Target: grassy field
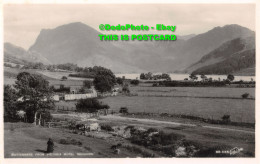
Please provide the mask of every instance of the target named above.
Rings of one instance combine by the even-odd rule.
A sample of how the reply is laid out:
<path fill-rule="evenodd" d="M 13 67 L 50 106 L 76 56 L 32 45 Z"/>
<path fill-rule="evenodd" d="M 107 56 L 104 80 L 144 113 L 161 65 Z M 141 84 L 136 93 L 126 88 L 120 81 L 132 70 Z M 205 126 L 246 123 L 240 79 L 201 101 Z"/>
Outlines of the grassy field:
<path fill-rule="evenodd" d="M 139 87 L 131 87 L 130 89 L 132 93 L 136 93 L 139 95 L 130 97 L 128 96 L 108 97 L 101 100 L 110 106 L 111 110 L 118 111 L 122 107 L 127 107 L 129 110 L 129 112 L 143 112 L 162 113 L 181 114 L 198 116 L 206 118 L 220 119 L 223 115 L 227 114 L 231 115 L 231 120 L 237 122 L 247 122 L 254 123 L 255 119 L 255 100 L 249 99 L 241 99 L 241 95 L 246 92 L 250 94 L 253 99 L 255 94 L 254 88 L 206 88 L 168 87 L 148 87 L 143 86 Z M 164 96 L 170 96 L 168 97 L 162 97 Z"/>
<path fill-rule="evenodd" d="M 147 119 L 125 118 L 119 119 L 115 116 L 115 117 L 111 116 L 110 122 L 119 125 L 128 125 L 139 126 L 147 128 L 151 127 L 162 130 L 168 133 L 174 133 L 185 136 L 185 139 L 195 143 L 201 147 L 202 149 L 207 148 L 218 150 L 230 150 L 227 148 L 235 148 L 233 147 L 243 148 L 243 152 L 238 156 L 254 156 L 255 148 L 255 135 L 250 129 L 250 133 L 248 132 L 232 131 L 221 129 L 213 129 L 197 126 L 175 125 L 169 124 L 169 122 L 162 123 L 158 123 L 152 120 L 142 121 Z M 226 126 L 221 126 L 224 128 Z"/>
<path fill-rule="evenodd" d="M 127 107 L 129 110 L 129 112 L 144 112 L 178 114 L 190 115 L 213 119 L 220 119 L 223 115 L 227 114 L 231 115 L 231 120 L 235 122 L 244 122 L 255 123 L 255 100 L 249 99 L 240 99 L 242 93 L 247 92 L 254 97 L 254 88 L 184 88 L 152 87 L 131 87 L 130 91 L 138 94 L 138 96 L 131 96 L 133 97 L 125 96 L 109 97 L 101 99 L 102 102 L 109 105 L 111 110 L 118 112 L 121 107 Z M 55 103 L 60 109 L 64 107 L 64 109 L 75 109 L 75 105 L 76 101 L 61 101 Z M 160 95 L 165 95 L 172 96 L 174 97 L 163 97 Z M 177 97 L 182 96 L 184 97 Z"/>
<path fill-rule="evenodd" d="M 113 151 L 109 148 L 114 144 L 97 138 L 92 138 L 76 134 L 69 133 L 64 129 L 50 128 L 36 127 L 31 124 L 21 123 L 5 123 L 4 132 L 4 140 L 5 146 L 4 153 L 6 158 L 10 158 L 12 153 L 31 153 L 35 155 L 31 157 L 36 158 L 35 153 L 40 153 L 42 154 L 46 152 L 48 138 L 52 138 L 55 145 L 54 149 L 54 153 L 92 153 L 94 155 L 77 156 L 74 154 L 74 156 L 62 156 L 68 158 L 97 158 L 104 157 L 102 158 L 129 157 L 134 157 L 139 156 L 139 154 L 132 152 L 127 151 L 126 149 L 122 149 L 121 153 L 118 155 L 113 153 Z M 61 139 L 75 139 L 76 141 L 80 141 L 83 145 L 65 145 L 59 143 Z M 48 157 L 45 153 L 44 157 Z M 59 159 L 61 156 L 57 156 Z"/>
<path fill-rule="evenodd" d="M 16 78 L 17 74 L 24 71 L 35 74 L 39 74 L 40 75 L 44 78 L 50 82 L 50 85 L 58 85 L 62 84 L 66 86 L 77 85 L 82 85 L 84 80 L 87 80 L 83 78 L 79 78 L 69 77 L 70 72 L 54 72 L 39 70 L 23 70 L 12 68 L 5 67 L 4 70 L 4 84 L 9 84 L 11 85 L 15 83 Z M 65 81 L 61 81 L 62 76 L 65 76 L 69 79 Z M 88 80 L 90 80 L 89 78 Z"/>
<path fill-rule="evenodd" d="M 119 111 L 120 107 L 128 107 L 129 112 L 145 112 L 160 113 L 181 114 L 198 116 L 206 118 L 220 119 L 223 115 L 227 114 L 231 115 L 231 120 L 237 122 L 246 122 L 255 123 L 255 88 L 250 88 L 208 87 L 151 87 L 152 84 L 143 84 L 143 83 L 136 87 L 130 87 L 131 93 L 139 95 L 131 97 L 126 96 L 108 97 L 101 100 L 110 106 L 112 110 Z M 65 73 L 61 72 L 53 72 L 34 70 L 26 70 L 32 73 L 36 73 L 40 74 L 50 82 L 50 85 L 58 85 L 62 84 L 66 86 L 77 86 L 82 85 L 83 81 L 82 79 L 69 79 L 65 81 L 60 80 L 61 76 L 70 74 L 69 72 Z M 4 84 L 14 84 L 15 80 L 15 76 L 22 70 L 11 68 L 5 68 L 5 73 Z M 59 102 L 55 104 L 60 107 L 71 108 L 75 107 L 75 102 Z M 241 99 L 241 95 L 245 93 L 249 93 L 249 99 Z"/>
<path fill-rule="evenodd" d="M 75 110 L 76 106 L 75 108 L 76 101 L 58 101 L 60 102 L 55 102 L 55 109 L 59 109 L 70 110 Z"/>
<path fill-rule="evenodd" d="M 6 158 L 10 158 L 12 153 L 30 153 L 34 155 L 29 158 L 34 158 L 40 156 L 35 156 L 36 153 L 45 155 L 40 157 L 53 157 L 55 156 L 48 156 L 45 154 L 48 138 L 52 138 L 55 144 L 54 153 L 61 153 L 62 155 L 56 157 L 75 158 L 80 157 L 75 155 L 77 153 L 91 153 L 91 155 L 84 156 L 79 158 L 111 158 L 134 157 L 142 157 L 144 151 L 154 153 L 156 158 L 166 156 L 160 152 L 150 150 L 146 147 L 132 143 L 128 140 L 117 136 L 112 135 L 104 131 L 90 133 L 90 136 L 86 136 L 79 134 L 71 133 L 69 129 L 39 127 L 32 124 L 24 123 L 5 123 L 4 130 L 4 154 Z M 166 133 L 173 133 L 176 135 L 182 135 L 185 139 L 187 141 L 201 150 L 205 150 L 212 155 L 214 155 L 216 150 L 229 150 L 234 147 L 243 148 L 243 151 L 239 153 L 236 157 L 255 157 L 255 141 L 254 134 L 251 130 L 250 133 L 246 131 L 233 131 L 222 129 L 212 129 L 203 127 L 195 126 L 175 125 L 167 123 L 161 123 L 154 121 L 143 121 L 143 119 L 138 120 L 128 119 L 116 116 L 105 116 L 97 120 L 101 123 L 112 126 L 132 126 L 141 127 L 147 129 L 152 127 L 163 131 Z M 111 146 L 119 143 L 126 145 L 131 145 L 139 148 L 139 151 L 130 151 L 124 147 L 120 148 L 120 154 L 116 154 L 111 150 Z M 80 143 L 82 144 L 62 144 L 60 140 L 73 140 Z M 65 156 L 64 153 L 73 153 L 73 156 Z M 228 157 L 230 155 L 223 154 L 223 155 Z"/>
<path fill-rule="evenodd" d="M 162 96 L 160 95 L 167 96 L 165 95 L 172 96 L 181 96 L 200 97 L 220 97 L 241 98 L 241 95 L 245 93 L 249 93 L 252 98 L 255 98 L 255 88 L 230 88 L 222 87 L 224 88 L 218 87 L 151 87 L 151 85 L 148 84 L 144 85 L 135 87 L 131 87 L 130 89 L 132 93 L 136 93 L 140 96 L 145 95 L 155 95 Z"/>

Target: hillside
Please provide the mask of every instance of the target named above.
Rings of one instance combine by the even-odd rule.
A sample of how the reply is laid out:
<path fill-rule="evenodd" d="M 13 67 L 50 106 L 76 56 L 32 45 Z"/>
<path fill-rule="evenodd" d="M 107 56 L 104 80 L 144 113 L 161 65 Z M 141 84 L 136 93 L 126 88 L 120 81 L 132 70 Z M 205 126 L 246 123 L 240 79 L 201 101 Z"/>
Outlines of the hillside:
<path fill-rule="evenodd" d="M 122 72 L 129 71 L 142 71 L 137 68 L 130 65 L 127 60 L 123 55 L 124 51 L 118 47 L 114 46 L 112 42 L 100 41 L 98 35 L 102 34 L 92 28 L 80 22 L 78 22 L 56 27 L 58 28 L 53 29 L 45 29 L 41 31 L 34 45 L 29 48 L 29 52 L 39 53 L 45 57 L 54 64 L 58 64 L 70 62 L 71 63 L 75 63 L 81 66 L 91 66 L 100 65 L 111 69 L 115 71 L 121 70 Z"/>
<path fill-rule="evenodd" d="M 24 49 L 20 47 L 14 45 L 10 43 L 4 43 L 4 61 L 7 62 L 24 65 L 25 64 L 29 62 L 41 62 L 47 64 L 51 63 L 45 58 L 40 55 L 40 54 L 28 52 Z"/>
<path fill-rule="evenodd" d="M 53 64 L 67 63 L 68 62 L 78 64 L 79 66 L 88 67 L 98 65 L 106 67 L 117 73 L 137 73 L 150 71 L 153 72 L 174 72 L 179 70 L 183 70 L 191 65 L 196 61 L 199 61 L 204 55 L 209 53 L 226 42 L 239 37 L 246 37 L 254 35 L 254 32 L 244 27 L 237 25 L 227 25 L 223 27 L 217 27 L 204 33 L 196 35 L 193 34 L 184 36 L 178 36 L 177 41 L 100 41 L 98 37 L 99 32 L 85 24 L 78 22 L 60 26 L 53 29 L 43 29 L 40 33 L 35 42 L 29 49 L 27 53 L 35 56 L 39 56 L 48 60 Z"/>
<path fill-rule="evenodd" d="M 234 73 L 232 74 L 254 75 L 255 73 L 255 39 L 252 35 L 251 37 L 241 38 L 237 38 L 226 42 L 219 47 L 208 54 L 204 56 L 197 62 L 185 70 L 185 72 L 189 73 L 202 74 L 225 74 Z M 244 71 L 242 70 L 247 69 Z"/>

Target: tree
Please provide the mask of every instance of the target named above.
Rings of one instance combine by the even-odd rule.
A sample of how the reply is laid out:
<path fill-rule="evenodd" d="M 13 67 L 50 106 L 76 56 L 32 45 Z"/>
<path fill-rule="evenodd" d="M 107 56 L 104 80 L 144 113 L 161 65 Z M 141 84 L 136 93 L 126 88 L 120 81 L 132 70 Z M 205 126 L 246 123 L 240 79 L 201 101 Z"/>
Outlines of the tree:
<path fill-rule="evenodd" d="M 122 92 L 126 94 L 129 94 L 130 92 L 129 85 L 127 84 L 125 84 L 122 89 Z"/>
<path fill-rule="evenodd" d="M 230 73 L 227 77 L 227 80 L 232 81 L 236 78 L 232 75 Z"/>
<path fill-rule="evenodd" d="M 201 78 L 204 82 L 205 80 L 206 79 L 208 78 L 203 74 L 201 74 Z"/>
<path fill-rule="evenodd" d="M 151 72 L 147 72 L 149 73 L 145 74 L 145 79 L 150 80 L 153 78 L 153 74 Z"/>
<path fill-rule="evenodd" d="M 140 75 L 140 79 L 145 79 L 146 78 L 144 73 L 141 73 Z"/>
<path fill-rule="evenodd" d="M 96 68 L 94 66 L 93 69 L 95 68 L 96 73 L 93 83 L 94 83 L 95 89 L 102 93 L 105 92 L 111 91 L 114 86 L 116 83 L 116 78 L 112 71 L 108 69 L 101 67 Z"/>
<path fill-rule="evenodd" d="M 52 92 L 53 94 L 51 87 L 49 87 L 49 82 L 45 80 L 42 76 L 34 74 L 31 74 L 27 72 L 22 72 L 17 75 L 17 79 L 14 86 L 15 87 L 17 91 L 17 95 L 23 99 L 18 103 L 18 107 L 26 112 L 26 114 L 28 121 L 32 123 L 33 122 L 36 124 L 37 113 L 40 111 L 47 111 L 54 108 L 54 103 L 52 97 Z"/>
<path fill-rule="evenodd" d="M 193 81 L 198 79 L 198 77 L 194 74 L 192 73 L 189 77 L 192 81 L 193 79 Z"/>
<path fill-rule="evenodd" d="M 170 75 L 165 73 L 163 73 L 161 77 L 163 79 L 170 81 L 171 79 Z"/>
<path fill-rule="evenodd" d="M 122 85 L 123 85 L 124 80 L 122 78 L 118 77 L 116 79 L 117 84 Z"/>
<path fill-rule="evenodd" d="M 136 86 L 139 84 L 139 80 L 132 80 L 129 82 L 133 85 L 137 85 Z"/>
<path fill-rule="evenodd" d="M 56 67 L 59 69 L 72 71 L 76 70 L 77 66 L 78 68 L 77 64 L 70 63 L 67 63 L 63 64 L 58 64 Z"/>
<path fill-rule="evenodd" d="M 83 82 L 83 86 L 90 89 L 93 84 L 93 82 L 88 80 L 84 80 Z"/>
<path fill-rule="evenodd" d="M 14 120 L 17 119 L 17 114 L 18 108 L 17 110 L 16 102 L 18 98 L 16 90 L 9 85 L 4 85 L 4 119 L 5 119 L 4 121 Z"/>
<path fill-rule="evenodd" d="M 87 99 L 81 99 L 77 101 L 76 106 L 77 111 L 79 112 L 94 113 L 101 109 L 107 109 L 111 108 L 107 105 L 104 105 L 95 98 L 89 98 Z"/>

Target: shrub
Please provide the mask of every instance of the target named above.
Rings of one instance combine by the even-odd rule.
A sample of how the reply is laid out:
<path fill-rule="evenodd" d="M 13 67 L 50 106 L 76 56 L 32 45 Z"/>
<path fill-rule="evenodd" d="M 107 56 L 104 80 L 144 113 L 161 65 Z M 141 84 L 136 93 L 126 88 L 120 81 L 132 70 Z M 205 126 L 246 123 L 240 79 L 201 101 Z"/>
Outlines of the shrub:
<path fill-rule="evenodd" d="M 181 139 L 185 137 L 184 136 L 179 134 L 172 133 L 168 133 L 168 134 L 162 131 L 159 132 L 159 133 L 152 136 L 152 142 L 155 144 L 159 144 L 165 146 L 167 145 L 174 144 L 176 141 Z"/>
<path fill-rule="evenodd" d="M 243 97 L 244 99 L 249 97 L 249 93 L 245 93 L 241 95 L 242 99 Z"/>
<path fill-rule="evenodd" d="M 67 77 L 66 76 L 62 76 L 61 80 L 67 80 Z"/>
<path fill-rule="evenodd" d="M 184 138 L 184 136 L 179 134 L 171 133 L 165 133 L 162 131 L 158 131 L 157 129 L 151 128 L 146 131 L 142 131 L 135 129 L 131 129 L 131 136 L 130 141 L 133 143 L 140 145 L 147 146 L 151 146 L 158 145 L 164 146 L 168 145 L 173 144 L 177 141 Z M 152 135 L 149 135 L 154 132 L 159 132 Z"/>
<path fill-rule="evenodd" d="M 131 80 L 131 82 L 129 82 L 133 85 L 137 85 L 136 86 L 139 84 L 139 80 Z"/>
<path fill-rule="evenodd" d="M 81 99 L 77 101 L 76 106 L 76 110 L 79 112 L 83 112 L 92 113 L 96 112 L 101 109 L 109 109 L 109 106 L 108 105 L 104 105 L 95 98 L 89 98 L 87 99 Z"/>
<path fill-rule="evenodd" d="M 122 89 L 122 92 L 128 94 L 130 93 L 130 90 L 128 85 L 126 84 L 125 84 Z"/>
<path fill-rule="evenodd" d="M 142 149 L 143 148 L 135 147 L 137 146 L 128 145 L 124 145 L 125 148 L 130 151 L 133 152 L 142 154 L 143 157 L 155 157 L 155 155 L 154 154 Z"/>
<path fill-rule="evenodd" d="M 147 129 L 147 132 L 150 133 L 155 132 L 159 132 L 158 129 L 154 128 L 151 128 Z"/>
<path fill-rule="evenodd" d="M 227 123 L 226 124 L 231 122 L 230 115 L 224 115 L 222 118 L 223 123 Z"/>
<path fill-rule="evenodd" d="M 41 119 L 44 120 L 46 121 L 44 122 L 48 122 L 51 121 L 53 117 L 52 116 L 50 112 L 51 111 L 44 110 L 42 111 L 41 111 L 37 114 L 40 115 L 41 115 Z"/>
<path fill-rule="evenodd" d="M 170 156 L 175 156 L 175 147 L 173 146 L 165 146 L 161 148 L 161 151 L 167 155 Z"/>
<path fill-rule="evenodd" d="M 105 124 L 101 124 L 101 130 L 110 131 L 114 131 L 112 127 L 109 125 Z"/>
<path fill-rule="evenodd" d="M 128 108 L 126 107 L 121 107 L 119 111 L 119 113 L 123 113 L 124 114 L 128 113 Z"/>
<path fill-rule="evenodd" d="M 70 143 L 65 139 L 60 139 L 59 143 L 61 144 L 68 145 Z"/>

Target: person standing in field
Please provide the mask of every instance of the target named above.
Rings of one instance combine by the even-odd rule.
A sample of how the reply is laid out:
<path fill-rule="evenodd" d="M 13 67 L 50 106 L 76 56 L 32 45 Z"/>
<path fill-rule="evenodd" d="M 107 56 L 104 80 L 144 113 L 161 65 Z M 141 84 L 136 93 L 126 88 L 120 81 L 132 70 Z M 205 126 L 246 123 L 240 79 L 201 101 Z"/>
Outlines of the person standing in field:
<path fill-rule="evenodd" d="M 54 149 L 54 143 L 50 137 L 47 143 L 47 153 L 53 153 Z"/>

